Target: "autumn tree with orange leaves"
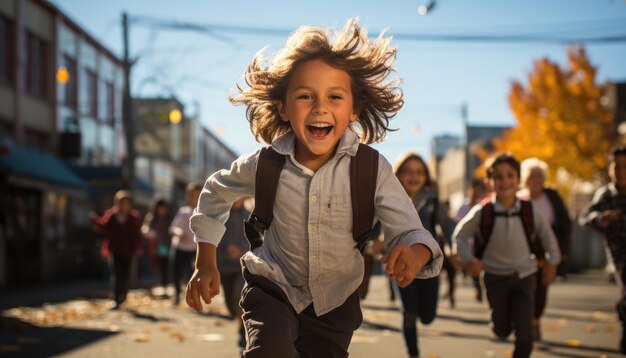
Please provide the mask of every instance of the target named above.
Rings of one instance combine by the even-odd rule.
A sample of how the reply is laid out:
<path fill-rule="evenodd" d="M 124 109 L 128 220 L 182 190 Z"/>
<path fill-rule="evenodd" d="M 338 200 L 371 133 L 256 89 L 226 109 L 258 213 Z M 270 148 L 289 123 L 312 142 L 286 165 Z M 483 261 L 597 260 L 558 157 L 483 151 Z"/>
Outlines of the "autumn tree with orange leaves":
<path fill-rule="evenodd" d="M 583 180 L 590 180 L 599 174 L 605 173 L 607 164 L 606 154 L 616 139 L 613 124 L 613 115 L 600 101 L 605 92 L 605 84 L 599 84 L 596 79 L 597 69 L 591 64 L 583 47 L 570 47 L 568 51 L 568 68 L 562 68 L 557 64 L 545 58 L 535 61 L 533 71 L 529 74 L 527 86 L 517 81 L 513 81 L 509 96 L 509 103 L 517 122 L 515 127 L 493 142 L 497 151 L 510 151 L 521 160 L 531 157 L 537 157 L 549 164 L 552 177 L 559 168 L 563 168 L 571 175 Z"/>

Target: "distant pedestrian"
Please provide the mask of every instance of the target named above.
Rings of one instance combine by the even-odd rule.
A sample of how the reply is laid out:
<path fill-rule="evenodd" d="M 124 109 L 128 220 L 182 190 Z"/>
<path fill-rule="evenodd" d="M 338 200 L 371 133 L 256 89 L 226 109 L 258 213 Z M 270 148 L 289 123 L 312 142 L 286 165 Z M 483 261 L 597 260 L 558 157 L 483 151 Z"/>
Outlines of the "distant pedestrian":
<path fill-rule="evenodd" d="M 166 289 L 170 279 L 169 255 L 170 255 L 171 236 L 169 232 L 169 227 L 171 220 L 167 200 L 160 198 L 156 198 L 152 204 L 147 214 L 145 215 L 142 227 L 142 233 L 147 242 L 147 255 L 152 266 L 159 272 L 160 282 L 163 288 L 166 297 Z"/>
<path fill-rule="evenodd" d="M 173 301 L 174 305 L 178 305 L 180 301 L 180 297 L 182 290 L 181 282 L 188 280 L 193 271 L 193 265 L 196 253 L 196 244 L 194 241 L 194 235 L 189 226 L 190 221 L 194 208 L 198 201 L 198 198 L 202 189 L 202 185 L 198 183 L 189 183 L 186 188 L 185 195 L 186 205 L 180 207 L 169 228 L 169 232 L 172 237 L 170 255 L 170 260 L 172 263 L 173 281 L 175 289 L 175 295 Z"/>
<path fill-rule="evenodd" d="M 219 292 L 219 272 L 216 266 L 216 246 L 220 241 L 231 203 L 242 197 L 255 195 L 256 185 L 271 177 L 276 179 L 275 186 L 257 192 L 255 210 L 268 206 L 266 221 L 255 215 L 249 218 L 246 233 L 254 246 L 242 258 L 246 282 L 241 301 L 248 341 L 243 357 L 347 357 L 349 344 L 362 319 L 357 289 L 363 278 L 362 241 L 353 235 L 353 223 L 371 227 L 378 216 L 385 233 L 388 255 L 383 261 L 400 286 L 407 286 L 415 277 L 429 278 L 439 274 L 442 258 L 440 248 L 430 234 L 425 230 L 387 160 L 363 144 L 381 140 L 388 128 L 389 120 L 402 106 L 401 94 L 389 79 L 395 54 L 388 38 L 370 39 L 355 20 L 350 20 L 342 31 L 336 33 L 318 27 L 304 26 L 291 35 L 283 49 L 267 62 L 260 53 L 253 59 L 244 76 L 246 83 L 231 100 L 246 105 L 252 134 L 271 144 L 271 148 L 243 155 L 232 163 L 230 170 L 222 170 L 208 178 L 191 222 L 198 244 L 196 270 L 188 285 L 187 303 L 199 311 Z M 360 196 L 364 204 L 352 207 L 351 183 L 371 189 L 371 197 Z M 354 169 L 373 169 L 357 179 L 350 173 L 353 160 L 365 165 Z M 373 158 L 368 163 L 353 158 Z M 356 216 L 365 207 L 372 210 Z"/>
<path fill-rule="evenodd" d="M 487 195 L 487 191 L 485 187 L 484 180 L 478 179 L 474 179 L 468 187 L 467 189 L 466 198 L 464 202 L 457 212 L 454 219 L 458 223 L 469 212 L 471 208 L 480 203 L 481 200 Z M 475 297 L 476 301 L 481 302 L 483 301 L 483 293 L 481 281 L 479 276 L 471 277 L 476 292 Z"/>
<path fill-rule="evenodd" d="M 114 205 L 106 211 L 102 217 L 93 212 L 89 214 L 91 222 L 104 234 L 105 238 L 104 246 L 109 255 L 108 257 L 110 277 L 110 285 L 114 300 L 114 309 L 119 309 L 121 305 L 126 299 L 129 288 L 130 282 L 131 265 L 134 257 L 140 254 L 142 241 L 141 232 L 141 222 L 139 212 L 133 209 L 132 194 L 126 190 L 119 190 L 114 197 Z"/>
<path fill-rule="evenodd" d="M 477 277 L 484 267 L 484 282 L 491 311 L 491 322 L 494 333 L 501 338 L 506 338 L 514 331 L 516 337 L 513 358 L 529 357 L 533 348 L 532 325 L 536 279 L 543 279 L 547 282 L 553 280 L 556 272 L 556 266 L 560 261 L 560 253 L 557 241 L 548 223 L 538 210 L 533 210 L 531 203 L 519 200 L 516 195 L 520 182 L 520 163 L 510 154 L 504 153 L 495 155 L 486 161 L 488 185 L 494 193 L 480 205 L 473 207 L 457 226 L 454 233 L 454 238 L 457 242 L 457 251 L 461 262 L 470 274 Z M 546 252 L 546 273 L 543 278 L 536 278 L 537 265 L 533 241 L 540 239 Z"/>
<path fill-rule="evenodd" d="M 557 268 L 557 274 L 566 275 L 565 269 L 569 251 L 572 228 L 572 222 L 564 203 L 557 191 L 553 189 L 544 187 L 548 171 L 548 164 L 536 158 L 528 158 L 521 163 L 521 182 L 524 187 L 517 193 L 519 198 L 531 201 L 534 209 L 538 211 L 549 223 L 557 239 L 561 255 L 561 262 Z M 541 327 L 540 320 L 546 307 L 549 282 L 538 279 L 536 288 L 533 326 L 533 337 L 535 341 L 541 341 Z M 539 256 L 537 261 L 538 265 L 537 278 L 543 277 L 545 264 L 545 260 Z M 542 253 L 543 249 L 540 241 L 536 240 L 537 252 Z"/>
<path fill-rule="evenodd" d="M 579 224 L 593 227 L 603 233 L 615 267 L 615 279 L 621 289 L 621 297 L 615 306 L 622 325 L 622 336 L 619 347 L 621 353 L 626 355 L 626 145 L 613 147 L 609 154 L 609 165 L 608 172 L 611 182 L 596 191 L 593 199 L 583 211 L 579 218 Z"/>
<path fill-rule="evenodd" d="M 240 348 L 245 348 L 246 340 L 242 317 L 243 312 L 239 304 L 244 284 L 244 279 L 242 273 L 240 259 L 243 254 L 249 250 L 249 244 L 245 236 L 243 223 L 248 217 L 250 213 L 244 206 L 246 198 L 241 198 L 233 203 L 229 217 L 225 224 L 226 230 L 222 239 L 217 248 L 217 266 L 219 270 L 225 303 L 230 315 L 238 321 L 239 342 Z"/>

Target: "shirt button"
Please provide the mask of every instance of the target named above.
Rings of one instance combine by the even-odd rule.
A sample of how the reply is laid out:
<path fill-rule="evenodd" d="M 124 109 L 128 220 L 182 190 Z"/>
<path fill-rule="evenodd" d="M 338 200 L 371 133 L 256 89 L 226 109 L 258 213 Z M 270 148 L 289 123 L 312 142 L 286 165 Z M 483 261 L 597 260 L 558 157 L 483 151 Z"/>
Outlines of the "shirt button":
<path fill-rule="evenodd" d="M 316 200 L 317 202 L 318 196 L 317 194 L 313 194 L 311 197 L 311 201 L 315 202 Z"/>

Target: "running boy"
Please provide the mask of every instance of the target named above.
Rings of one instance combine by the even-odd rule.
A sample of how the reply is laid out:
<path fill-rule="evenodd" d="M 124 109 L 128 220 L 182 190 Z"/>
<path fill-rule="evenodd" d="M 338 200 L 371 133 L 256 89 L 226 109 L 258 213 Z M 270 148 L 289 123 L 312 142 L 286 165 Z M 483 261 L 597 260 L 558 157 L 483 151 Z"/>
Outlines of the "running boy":
<path fill-rule="evenodd" d="M 402 96 L 396 81 L 387 81 L 396 52 L 390 45 L 390 37 L 381 37 L 372 43 L 355 20 L 349 20 L 342 31 L 334 33 L 315 27 L 302 27 L 290 36 L 284 48 L 266 65 L 261 52 L 254 58 L 245 73 L 247 88 L 238 87 L 238 94 L 230 99 L 235 104 L 245 104 L 252 133 L 271 145 L 274 150 L 286 157 L 278 185 L 273 212 L 274 220 L 265 232 L 263 245 L 243 255 L 242 262 L 246 282 L 241 303 L 248 342 L 243 357 L 346 357 L 353 332 L 360 326 L 362 319 L 357 290 L 363 278 L 363 259 L 353 240 L 349 166 L 360 142 L 368 143 L 383 140 L 390 120 L 402 107 Z M 202 299 L 208 304 L 219 291 L 219 273 L 216 267 L 215 248 L 221 239 L 231 203 L 244 196 L 254 196 L 258 151 L 238 158 L 229 169 L 214 173 L 207 181 L 190 224 L 198 244 L 196 270 L 188 285 L 187 303 L 198 311 L 202 310 Z M 388 274 L 394 276 L 400 286 L 407 286 L 415 277 L 426 278 L 437 276 L 441 267 L 442 255 L 437 243 L 423 227 L 413 206 L 385 158 L 379 155 L 375 195 L 375 213 L 384 228 L 388 255 L 385 259 Z"/>
<path fill-rule="evenodd" d="M 615 277 L 622 291 L 622 296 L 616 304 L 616 308 L 623 327 L 623 331 L 619 349 L 622 354 L 626 354 L 626 232 L 626 146 L 616 146 L 609 152 L 609 175 L 611 182 L 597 190 L 593 199 L 579 217 L 579 224 L 591 226 L 604 233 L 616 270 Z"/>
<path fill-rule="evenodd" d="M 457 252 L 462 264 L 472 276 L 478 276 L 484 267 L 484 282 L 491 313 L 492 329 L 499 338 L 507 338 L 514 329 L 516 337 L 513 358 L 529 357 L 533 347 L 532 325 L 537 264 L 529 244 L 534 240 L 540 239 L 546 252 L 547 271 L 552 273 L 551 277 L 544 276 L 547 282 L 554 279 L 556 266 L 560 261 L 560 253 L 557 241 L 548 223 L 540 214 L 538 210 L 533 210 L 532 215 L 536 236 L 527 238 L 522 218 L 522 202 L 515 196 L 520 183 L 520 163 L 511 155 L 506 153 L 493 156 L 486 162 L 488 187 L 494 192 L 489 200 L 493 206 L 493 226 L 490 237 L 481 237 L 481 217 L 483 213 L 483 205 L 476 205 L 470 211 L 458 224 L 453 235 L 457 243 Z M 482 255 L 477 252 L 478 246 L 484 249 Z M 482 256 L 482 260 L 474 255 Z"/>

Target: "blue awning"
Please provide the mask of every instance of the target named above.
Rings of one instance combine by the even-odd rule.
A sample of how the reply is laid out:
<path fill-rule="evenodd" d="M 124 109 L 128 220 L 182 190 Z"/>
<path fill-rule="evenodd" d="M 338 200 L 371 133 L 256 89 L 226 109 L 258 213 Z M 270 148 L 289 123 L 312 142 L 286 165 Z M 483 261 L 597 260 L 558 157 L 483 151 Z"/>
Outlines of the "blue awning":
<path fill-rule="evenodd" d="M 11 139 L 4 137 L 1 142 L 4 149 L 0 153 L 0 172 L 5 172 L 14 173 L 26 177 L 34 178 L 53 183 L 83 189 L 87 187 L 86 182 L 69 169 L 63 161 L 50 153 L 39 150 L 14 143 Z"/>

